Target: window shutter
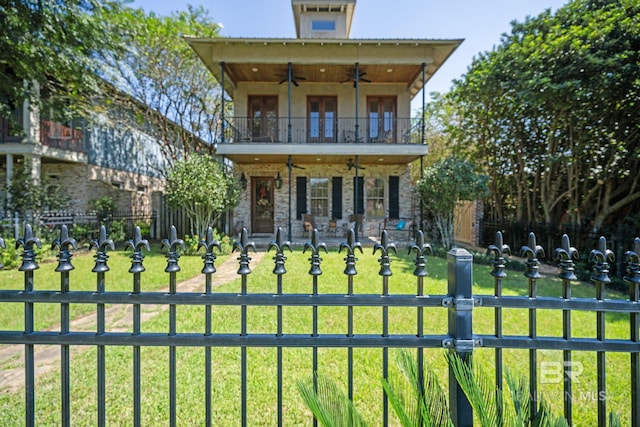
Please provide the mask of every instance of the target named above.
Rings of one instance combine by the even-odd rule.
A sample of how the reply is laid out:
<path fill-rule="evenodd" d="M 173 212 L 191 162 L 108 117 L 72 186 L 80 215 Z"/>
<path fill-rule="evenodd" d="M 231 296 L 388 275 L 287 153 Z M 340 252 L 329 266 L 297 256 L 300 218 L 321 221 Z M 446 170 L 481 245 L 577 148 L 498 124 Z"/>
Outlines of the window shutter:
<path fill-rule="evenodd" d="M 389 219 L 395 219 L 399 218 L 399 176 L 389 176 Z"/>
<path fill-rule="evenodd" d="M 336 219 L 342 219 L 342 177 L 332 177 L 332 217 Z"/>
<path fill-rule="evenodd" d="M 362 177 L 358 177 L 357 180 L 357 193 L 356 210 L 356 214 L 364 214 L 364 178 Z M 354 177 L 354 187 L 355 189 L 356 181 L 356 177 Z"/>
<path fill-rule="evenodd" d="M 307 213 L 307 192 L 306 177 L 302 176 L 296 177 L 296 218 L 300 220 L 303 214 Z"/>

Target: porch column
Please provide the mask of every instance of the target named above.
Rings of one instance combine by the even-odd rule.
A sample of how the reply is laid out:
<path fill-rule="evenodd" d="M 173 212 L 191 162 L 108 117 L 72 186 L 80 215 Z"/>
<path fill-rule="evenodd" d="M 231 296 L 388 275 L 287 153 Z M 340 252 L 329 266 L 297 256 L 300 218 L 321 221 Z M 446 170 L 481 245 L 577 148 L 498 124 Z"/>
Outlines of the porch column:
<path fill-rule="evenodd" d="M 354 78 L 355 92 L 355 142 L 357 143 L 359 140 L 359 112 L 358 108 L 359 94 L 359 64 L 357 61 L 355 64 L 355 74 Z M 357 154 L 355 157 L 355 171 L 354 194 L 354 213 L 356 221 L 355 220 L 354 232 L 355 242 L 359 241 L 358 236 L 358 200 L 358 177 L 359 161 L 359 157 Z"/>
<path fill-rule="evenodd" d="M 40 99 L 39 83 L 35 80 L 30 82 L 25 80 L 23 84 L 27 95 L 23 103 L 23 127 L 26 137 L 27 142 L 36 144 L 40 142 L 40 114 L 36 103 L 30 101 Z"/>
<path fill-rule="evenodd" d="M 11 195 L 9 191 L 10 186 L 12 182 L 13 174 L 13 167 L 14 159 L 13 154 L 7 154 L 6 157 L 6 199 L 7 203 L 11 201 Z"/>
<path fill-rule="evenodd" d="M 25 167 L 30 169 L 30 174 L 34 184 L 38 185 L 40 183 L 41 171 L 41 157 L 36 155 L 29 155 L 25 157 Z"/>
<path fill-rule="evenodd" d="M 289 154 L 287 163 L 288 169 L 288 231 L 287 240 L 290 241 L 292 240 L 292 221 L 291 217 L 292 195 L 292 158 Z"/>
<path fill-rule="evenodd" d="M 292 143 L 292 90 L 291 86 L 292 82 L 292 63 L 288 62 L 287 77 L 288 86 L 287 84 L 288 98 L 288 114 L 287 137 L 287 143 Z M 292 193 L 292 159 L 290 154 L 288 157 L 288 225 L 288 236 L 287 238 L 290 242 L 292 238 L 292 221 L 291 217 Z"/>
<path fill-rule="evenodd" d="M 291 123 L 292 117 L 292 95 L 291 86 L 293 77 L 292 74 L 292 64 L 290 61 L 288 64 L 287 76 L 288 86 L 288 115 L 287 138 L 287 142 L 292 144 L 292 121 Z"/>
<path fill-rule="evenodd" d="M 220 62 L 221 74 L 221 143 L 225 144 L 225 129 L 226 125 L 225 120 L 225 85 L 225 62 Z"/>
<path fill-rule="evenodd" d="M 422 64 L 422 106 L 421 129 L 421 142 L 423 145 L 426 144 L 426 139 L 425 132 L 426 128 L 425 123 L 426 93 L 426 65 L 427 65 L 424 61 Z M 420 225 L 419 229 L 424 232 L 424 209 L 423 204 L 421 198 L 419 198 L 420 206 Z M 424 156 L 420 156 L 420 178 L 422 179 L 424 176 Z"/>

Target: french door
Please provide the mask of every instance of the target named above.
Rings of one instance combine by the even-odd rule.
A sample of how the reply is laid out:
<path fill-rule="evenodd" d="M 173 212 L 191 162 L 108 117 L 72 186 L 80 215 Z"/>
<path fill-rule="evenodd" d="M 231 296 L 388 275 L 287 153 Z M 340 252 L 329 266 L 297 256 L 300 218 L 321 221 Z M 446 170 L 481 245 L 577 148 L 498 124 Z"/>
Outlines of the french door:
<path fill-rule="evenodd" d="M 333 96 L 309 96 L 307 105 L 308 119 L 308 136 L 309 142 L 336 142 L 337 105 L 337 98 Z"/>
<path fill-rule="evenodd" d="M 278 110 L 277 108 L 278 100 L 277 96 L 249 96 L 249 134 L 251 141 L 264 142 L 278 141 Z"/>
<path fill-rule="evenodd" d="M 383 142 L 387 143 L 394 142 L 395 138 L 396 112 L 396 97 L 367 97 L 367 121 L 368 131 L 367 136 L 368 142 Z"/>

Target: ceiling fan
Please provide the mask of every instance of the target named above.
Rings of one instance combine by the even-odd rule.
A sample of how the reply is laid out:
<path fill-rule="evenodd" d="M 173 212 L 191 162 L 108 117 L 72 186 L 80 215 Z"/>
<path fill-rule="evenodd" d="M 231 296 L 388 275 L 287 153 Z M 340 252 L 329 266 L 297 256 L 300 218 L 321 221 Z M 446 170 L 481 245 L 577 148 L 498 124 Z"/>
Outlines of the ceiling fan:
<path fill-rule="evenodd" d="M 355 88 L 356 82 L 356 72 L 355 70 L 348 74 L 348 78 L 340 82 L 341 83 L 345 83 L 351 81 L 353 82 Z M 372 81 L 363 77 L 366 76 L 367 72 L 360 72 L 357 74 L 357 78 L 358 82 L 362 82 L 369 83 Z"/>
<path fill-rule="evenodd" d="M 362 170 L 366 169 L 366 168 L 355 164 L 351 158 L 350 158 L 347 163 L 348 170 L 350 170 L 355 167 L 356 168 Z"/>
<path fill-rule="evenodd" d="M 299 85 L 299 81 L 303 81 L 307 79 L 306 78 L 301 76 L 297 76 L 292 73 L 291 81 L 297 88 Z M 288 81 L 288 75 L 285 71 L 285 73 L 281 73 L 275 74 L 276 77 L 280 77 L 281 79 L 278 84 L 281 84 Z"/>
<path fill-rule="evenodd" d="M 303 167 L 296 164 L 291 163 L 290 166 L 293 168 L 302 169 L 300 170 L 305 170 L 307 169 Z M 287 167 L 289 167 L 289 163 L 286 163 Z"/>

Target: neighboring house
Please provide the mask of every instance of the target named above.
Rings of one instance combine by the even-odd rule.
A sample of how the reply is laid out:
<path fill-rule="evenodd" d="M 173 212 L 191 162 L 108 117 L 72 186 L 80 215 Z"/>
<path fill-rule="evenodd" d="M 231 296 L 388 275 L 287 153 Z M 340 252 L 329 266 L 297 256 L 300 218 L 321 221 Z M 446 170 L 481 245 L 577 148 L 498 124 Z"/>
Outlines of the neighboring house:
<path fill-rule="evenodd" d="M 46 176 L 48 185 L 60 186 L 71 201 L 70 211 L 87 211 L 93 199 L 107 195 L 112 196 L 120 210 L 138 215 L 150 215 L 164 185 L 165 161 L 158 146 L 150 136 L 135 130 L 129 115 L 112 111 L 92 114 L 91 119 L 79 119 L 64 123 L 48 120 L 38 107 L 25 101 L 24 105 L 16 110 L 14 119 L 0 118 L 0 179 L 7 184 L 2 187 L 2 208 L 5 208 L 7 194 L 6 189 L 10 184 L 17 164 L 30 168 L 32 177 L 36 181 Z"/>
<path fill-rule="evenodd" d="M 279 226 L 288 231 L 288 239 L 302 234 L 305 220 L 322 231 L 340 233 L 362 215 L 362 223 L 357 225 L 364 236 L 376 236 L 385 219 L 406 219 L 405 223 L 418 220 L 419 208 L 413 199 L 410 165 L 427 154 L 421 122 L 411 119 L 411 100 L 420 92 L 424 103 L 424 85 L 463 40 L 383 39 L 348 39 L 356 0 L 292 0 L 297 39 L 218 38 L 210 39 L 187 37 L 187 41 L 234 101 L 235 116 L 223 118 L 224 131 L 216 152 L 234 162 L 236 175 L 245 188 L 232 218 L 236 230 L 243 225 L 253 234 L 272 234 Z"/>

